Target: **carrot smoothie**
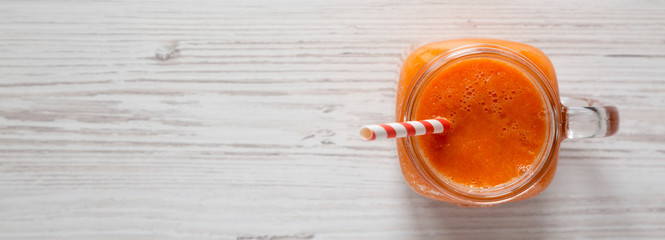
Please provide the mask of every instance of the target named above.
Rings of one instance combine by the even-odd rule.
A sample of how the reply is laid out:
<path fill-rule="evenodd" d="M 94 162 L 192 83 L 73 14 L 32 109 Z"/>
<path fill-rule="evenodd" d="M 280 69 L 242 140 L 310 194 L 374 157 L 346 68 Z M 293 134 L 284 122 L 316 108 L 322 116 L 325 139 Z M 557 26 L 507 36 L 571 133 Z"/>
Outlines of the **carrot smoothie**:
<path fill-rule="evenodd" d="M 558 157 L 558 145 L 562 139 L 553 134 L 561 129 L 552 123 L 558 121 L 559 100 L 557 81 L 552 64 L 542 52 L 529 45 L 509 41 L 485 39 L 462 39 L 428 44 L 413 51 L 404 62 L 398 86 L 396 115 L 398 121 L 409 121 L 442 118 L 448 119 L 452 127 L 448 133 L 417 136 L 398 140 L 397 145 L 403 174 L 408 184 L 417 192 L 430 198 L 468 206 L 490 206 L 498 203 L 529 198 L 543 191 L 551 181 L 554 174 Z"/>
<path fill-rule="evenodd" d="M 429 119 L 439 117 L 447 118 L 453 126 L 447 135 L 436 134 L 417 137 L 418 147 L 431 166 L 444 178 L 451 182 L 465 187 L 485 189 L 509 183 L 519 178 L 532 166 L 546 143 L 547 123 L 545 106 L 536 87 L 526 76 L 517 69 L 503 62 L 487 58 L 464 60 L 446 68 L 433 79 L 424 89 L 423 96 L 416 106 L 416 119 Z"/>
<path fill-rule="evenodd" d="M 363 126 L 360 133 L 364 140 L 396 138 L 400 166 L 405 180 L 412 189 L 425 197 L 466 207 L 490 207 L 498 204 L 531 198 L 544 191 L 552 181 L 556 171 L 560 144 L 565 139 L 608 137 L 616 133 L 619 127 L 619 115 L 616 107 L 602 104 L 598 100 L 582 98 L 560 98 L 557 79 L 552 63 L 543 52 L 529 45 L 510 41 L 490 39 L 459 39 L 429 43 L 413 50 L 403 62 L 396 93 L 396 122 Z"/>

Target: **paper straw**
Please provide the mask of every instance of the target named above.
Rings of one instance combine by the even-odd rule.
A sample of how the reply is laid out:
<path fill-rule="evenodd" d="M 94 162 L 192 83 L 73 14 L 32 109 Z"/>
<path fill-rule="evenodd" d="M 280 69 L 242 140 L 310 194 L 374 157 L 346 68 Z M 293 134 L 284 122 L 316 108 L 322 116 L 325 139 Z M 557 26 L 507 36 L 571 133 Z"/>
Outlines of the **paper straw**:
<path fill-rule="evenodd" d="M 416 136 L 420 135 L 444 133 L 450 130 L 451 126 L 450 122 L 447 119 L 441 118 L 427 120 L 391 123 L 384 124 L 368 125 L 362 127 L 360 133 L 361 137 L 365 140 L 370 141 L 378 139 L 400 138 L 410 136 Z"/>

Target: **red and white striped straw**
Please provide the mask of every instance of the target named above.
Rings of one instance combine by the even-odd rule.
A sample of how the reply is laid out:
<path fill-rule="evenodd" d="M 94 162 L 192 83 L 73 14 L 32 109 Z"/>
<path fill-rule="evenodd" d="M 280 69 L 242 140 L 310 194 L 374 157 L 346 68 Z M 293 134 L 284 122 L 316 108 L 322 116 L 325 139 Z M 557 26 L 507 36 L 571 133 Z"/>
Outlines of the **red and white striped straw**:
<path fill-rule="evenodd" d="M 429 134 L 435 134 L 448 132 L 452 126 L 447 119 L 441 118 L 427 120 L 391 123 L 372 125 L 366 125 L 361 128 L 360 134 L 363 139 L 369 141 L 377 139 L 400 138 L 410 136 L 415 136 Z"/>

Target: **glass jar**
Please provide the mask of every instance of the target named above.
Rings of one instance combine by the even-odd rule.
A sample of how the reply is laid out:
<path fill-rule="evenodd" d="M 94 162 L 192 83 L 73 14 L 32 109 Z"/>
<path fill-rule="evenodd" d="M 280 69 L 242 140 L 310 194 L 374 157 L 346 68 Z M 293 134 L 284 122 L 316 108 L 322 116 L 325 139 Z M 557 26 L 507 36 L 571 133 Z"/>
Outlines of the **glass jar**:
<path fill-rule="evenodd" d="M 414 115 L 418 101 L 422 96 L 425 88 L 440 71 L 462 60 L 477 58 L 488 58 L 504 62 L 518 69 L 533 82 L 539 93 L 546 109 L 547 129 L 546 141 L 538 157 L 530 168 L 516 180 L 508 184 L 488 189 L 477 189 L 461 186 L 441 177 L 426 160 L 418 148 L 416 137 L 409 137 L 396 140 L 402 172 L 409 186 L 420 194 L 429 198 L 465 206 L 487 207 L 502 203 L 530 198 L 542 192 L 551 182 L 555 173 L 558 159 L 560 143 L 567 138 L 606 137 L 616 133 L 619 121 L 617 109 L 612 106 L 601 106 L 597 101 L 582 99 L 561 99 L 559 95 L 558 84 L 554 69 L 549 59 L 543 52 L 529 45 L 510 41 L 486 39 L 461 39 L 427 44 L 413 51 L 405 60 L 403 64 L 397 91 L 396 116 L 398 122 L 414 121 Z"/>

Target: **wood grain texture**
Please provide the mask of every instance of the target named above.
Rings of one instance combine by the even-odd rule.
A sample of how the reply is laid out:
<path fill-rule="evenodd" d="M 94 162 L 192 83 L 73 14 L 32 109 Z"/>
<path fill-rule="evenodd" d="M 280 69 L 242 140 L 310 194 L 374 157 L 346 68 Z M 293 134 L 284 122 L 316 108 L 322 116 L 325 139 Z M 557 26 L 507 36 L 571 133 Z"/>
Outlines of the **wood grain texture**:
<path fill-rule="evenodd" d="M 660 1 L 541 2 L 521 1 L 304 1 L 16 1 L 0 3 L 0 239 L 489 239 L 564 239 L 577 238 L 628 239 L 665 238 L 665 3 Z M 426 199 L 411 191 L 401 178 L 393 141 L 365 143 L 356 134 L 361 125 L 392 120 L 398 68 L 403 51 L 416 42 L 465 37 L 490 37 L 525 42 L 538 47 L 551 57 L 559 75 L 561 92 L 566 96 L 591 97 L 615 103 L 622 113 L 620 134 L 608 139 L 566 141 L 562 147 L 557 177 L 547 191 L 533 199 L 486 209 L 466 209 Z"/>

